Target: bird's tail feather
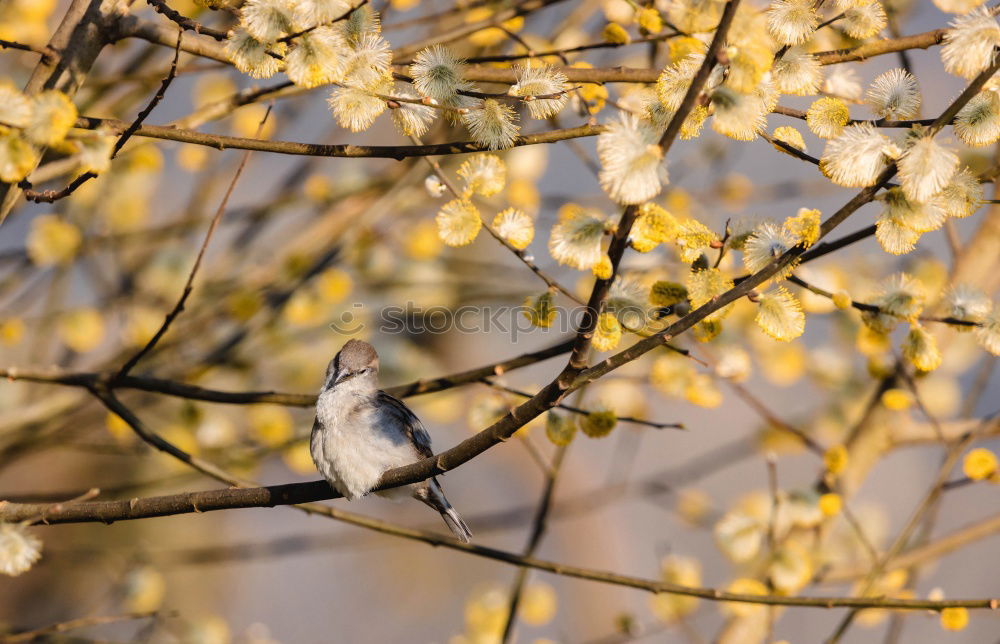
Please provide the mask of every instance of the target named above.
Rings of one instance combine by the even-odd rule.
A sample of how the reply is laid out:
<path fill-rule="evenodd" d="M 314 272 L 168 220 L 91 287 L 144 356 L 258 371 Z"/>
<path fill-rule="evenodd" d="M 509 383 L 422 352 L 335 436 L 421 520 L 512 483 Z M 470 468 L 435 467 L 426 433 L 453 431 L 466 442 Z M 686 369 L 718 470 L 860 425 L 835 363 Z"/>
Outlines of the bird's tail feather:
<path fill-rule="evenodd" d="M 440 487 L 435 480 L 431 480 L 426 488 L 419 491 L 415 496 L 426 504 L 439 512 L 454 536 L 463 542 L 468 544 L 471 540 L 472 534 L 468 526 L 449 502 Z"/>
<path fill-rule="evenodd" d="M 465 543 L 471 542 L 472 533 L 467 525 L 454 508 L 449 506 L 449 507 L 441 511 L 441 515 L 451 531 L 457 538 Z"/>

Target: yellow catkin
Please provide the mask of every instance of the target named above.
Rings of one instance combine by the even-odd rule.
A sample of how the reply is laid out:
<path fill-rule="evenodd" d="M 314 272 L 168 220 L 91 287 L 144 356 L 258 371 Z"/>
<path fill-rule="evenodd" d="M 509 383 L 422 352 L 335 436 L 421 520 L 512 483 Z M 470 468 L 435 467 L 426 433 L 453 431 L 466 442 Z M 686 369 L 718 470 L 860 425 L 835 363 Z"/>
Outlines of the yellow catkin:
<path fill-rule="evenodd" d="M 609 22 L 605 27 L 602 33 L 605 41 L 614 44 L 621 45 L 628 44 L 631 40 L 631 39 L 627 31 L 619 24 L 614 22 Z"/>
<path fill-rule="evenodd" d="M 841 512 L 843 504 L 842 498 L 839 494 L 833 493 L 828 493 L 820 496 L 818 502 L 818 506 L 822 514 L 827 517 L 832 517 L 837 515 Z"/>
<path fill-rule="evenodd" d="M 963 470 L 967 477 L 973 480 L 983 480 L 990 477 L 996 473 L 998 468 L 998 463 L 996 455 L 990 450 L 985 448 L 977 448 L 970 451 L 965 457 L 963 463 Z"/>
<path fill-rule="evenodd" d="M 846 469 L 848 461 L 848 453 L 845 445 L 835 445 L 826 450 L 823 457 L 824 465 L 829 472 L 834 475 L 840 474 Z"/>
<path fill-rule="evenodd" d="M 848 292 L 841 290 L 833 293 L 832 301 L 836 308 L 843 310 L 846 310 L 852 307 L 852 299 Z"/>
<path fill-rule="evenodd" d="M 580 428 L 584 434 L 591 438 L 601 438 L 607 436 L 613 430 L 617 423 L 617 417 L 614 411 L 608 410 L 597 410 L 589 413 L 580 419 Z"/>
<path fill-rule="evenodd" d="M 887 390 L 882 394 L 881 401 L 886 408 L 895 411 L 900 411 L 908 409 L 912 404 L 912 397 L 908 391 L 900 388 L 892 388 Z"/>
<path fill-rule="evenodd" d="M 650 290 L 649 297 L 650 303 L 656 306 L 666 307 L 673 306 L 685 301 L 689 295 L 687 289 L 684 285 L 674 282 L 660 280 L 654 283 Z"/>
<path fill-rule="evenodd" d="M 20 342 L 24 334 L 25 326 L 23 321 L 19 318 L 9 318 L 4 320 L 0 320 L 0 344 L 7 346 L 14 346 Z"/>
<path fill-rule="evenodd" d="M 610 259 L 605 253 L 591 268 L 593 275 L 599 279 L 605 280 L 610 279 L 613 273 L 613 267 Z"/>
<path fill-rule="evenodd" d="M 772 136 L 776 140 L 784 143 L 798 150 L 802 151 L 806 151 L 806 145 L 801 133 L 793 127 L 789 126 L 780 126 L 775 129 Z M 779 146 L 774 146 L 780 151 L 787 153 L 787 151 Z"/>
<path fill-rule="evenodd" d="M 637 13 L 637 21 L 641 30 L 649 34 L 657 34 L 663 29 L 663 22 L 658 10 L 653 7 L 648 7 L 641 10 Z"/>
<path fill-rule="evenodd" d="M 968 625 L 969 619 L 968 610 L 963 607 L 950 607 L 942 610 L 940 616 L 941 627 L 946 630 L 955 631 L 963 630 Z"/>

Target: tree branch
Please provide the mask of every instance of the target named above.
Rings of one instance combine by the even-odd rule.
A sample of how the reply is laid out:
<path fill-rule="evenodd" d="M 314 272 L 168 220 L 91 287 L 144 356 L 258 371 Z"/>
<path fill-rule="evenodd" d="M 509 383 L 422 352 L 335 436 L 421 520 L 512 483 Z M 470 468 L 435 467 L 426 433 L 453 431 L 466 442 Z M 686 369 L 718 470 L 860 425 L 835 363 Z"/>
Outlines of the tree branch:
<path fill-rule="evenodd" d="M 928 316 L 918 316 L 917 319 L 924 322 L 934 322 L 957 326 L 974 327 L 982 326 L 982 323 L 951 317 Z M 813 285 L 794 275 L 790 275 L 786 280 L 820 296 L 829 299 L 833 299 L 834 293 Z M 898 317 L 903 317 L 894 314 L 878 306 L 859 302 L 852 299 L 850 303 L 853 308 L 865 312 L 869 312 Z"/>
<path fill-rule="evenodd" d="M 87 388 L 102 387 L 109 389 L 133 389 L 188 399 L 225 404 L 274 404 L 297 407 L 313 407 L 316 401 L 316 394 L 298 394 L 269 391 L 254 391 L 234 392 L 209 389 L 176 381 L 149 377 L 119 376 L 114 372 L 70 372 L 54 370 L 26 370 L 14 367 L 0 368 L 0 378 L 13 380 Z M 466 384 L 474 383 L 566 353 L 571 350 L 573 340 L 568 340 L 547 348 L 522 354 L 513 358 L 449 375 L 385 388 L 387 392 L 397 397 L 407 397 L 438 392 Z"/>
<path fill-rule="evenodd" d="M 566 565 L 483 546 L 462 543 L 450 537 L 407 528 L 326 507 L 332 517 L 370 529 L 481 557 L 570 577 L 643 590 L 655 593 L 667 593 L 698 597 L 709 600 L 771 605 L 828 608 L 890 608 L 908 610 L 939 610 L 949 607 L 986 608 L 994 610 L 1000 607 L 1000 599 L 974 599 L 928 600 L 850 597 L 792 597 L 772 595 L 751 595 L 731 593 L 709 588 L 690 587 L 598 570 Z M 256 488 L 228 489 L 117 501 L 82 503 L 67 507 L 58 513 L 50 513 L 45 523 L 111 522 L 151 517 L 249 507 L 271 507 L 333 498 L 334 492 L 324 480 L 312 483 Z M 37 512 L 48 505 L 0 503 L 0 520 L 19 521 L 37 516 Z"/>
<path fill-rule="evenodd" d="M 410 157 L 461 154 L 488 150 L 484 146 L 471 141 L 405 146 L 375 146 L 340 144 L 317 144 L 267 140 L 217 135 L 168 126 L 143 125 L 136 130 L 134 135 L 206 146 L 220 150 L 239 149 L 293 155 L 351 158 L 389 158 L 400 160 Z M 514 147 L 555 142 L 568 139 L 595 136 L 604 130 L 604 126 L 587 125 L 579 127 L 556 130 L 516 137 Z M 128 124 L 120 120 L 83 117 L 77 120 L 77 127 L 92 129 L 103 127 L 116 131 L 124 131 Z"/>
<path fill-rule="evenodd" d="M 814 54 L 822 66 L 858 60 L 915 48 L 925 49 L 941 43 L 947 30 L 939 29 L 894 39 L 885 39 L 869 42 L 852 49 L 834 50 Z M 662 71 L 658 68 L 632 68 L 621 66 L 589 69 L 557 65 L 558 70 L 565 74 L 570 82 L 606 83 L 611 82 L 640 83 L 655 83 Z M 165 46 L 172 46 L 172 33 L 167 26 L 129 16 L 122 19 L 117 31 L 118 38 L 134 37 Z M 231 64 L 222 44 L 207 39 L 191 36 L 182 42 L 182 51 L 221 62 Z M 485 65 L 470 65 L 465 70 L 464 79 L 472 81 L 512 84 L 516 81 L 514 70 L 507 68 L 496 68 Z M 403 47 L 396 51 L 397 61 L 420 49 L 410 51 L 411 47 Z M 408 71 L 403 61 L 394 65 L 394 71 L 404 74 Z M 470 26 L 460 28 L 466 32 Z"/>
<path fill-rule="evenodd" d="M 898 38 L 875 40 L 851 49 L 834 50 L 815 54 L 822 65 L 829 65 L 862 60 L 882 55 L 914 49 L 925 49 L 940 44 L 948 30 L 944 29 L 936 29 L 930 31 Z"/>
<path fill-rule="evenodd" d="M 0 49 L 11 49 L 30 52 L 38 54 L 43 61 L 49 61 L 54 54 L 46 48 L 37 47 L 32 45 L 22 43 L 8 40 L 0 39 Z"/>
<path fill-rule="evenodd" d="M 47 636 L 84 628 L 127 621 L 151 618 L 155 618 L 161 613 L 155 612 L 143 612 L 141 613 L 130 613 L 121 615 L 88 617 L 80 618 L 59 623 L 28 631 L 23 631 L 0 635 L 0 642 L 11 644 L 22 642 L 43 641 L 48 640 Z"/>
<path fill-rule="evenodd" d="M 101 1 L 95 0 L 72 0 L 55 32 L 46 46 L 46 51 L 56 52 L 50 56 L 43 56 L 33 71 L 24 89 L 25 94 L 31 96 L 48 89 L 57 89 L 72 97 L 83 83 L 90 69 L 109 40 L 106 31 L 108 17 L 103 13 Z M 0 223 L 1 225 L 21 194 L 21 189 L 14 184 L 0 181 Z M 168 37 L 166 44 L 170 45 L 172 41 Z"/>
<path fill-rule="evenodd" d="M 187 279 L 181 295 L 173 308 L 166 316 L 161 326 L 141 349 L 125 362 L 118 372 L 117 377 L 125 377 L 141 359 L 152 350 L 167 331 L 175 318 L 183 311 L 186 301 L 193 289 L 193 283 L 213 234 L 226 210 L 228 202 L 242 173 L 250 157 L 249 150 L 242 157 L 221 201 L 218 206 L 209 226 Z M 257 128 L 258 137 L 271 111 L 269 107 L 260 122 Z M 135 130 L 135 124 L 130 130 Z"/>
<path fill-rule="evenodd" d="M 536 551 L 546 530 L 548 517 L 552 505 L 556 482 L 562 467 L 568 444 L 558 447 L 551 466 L 546 476 L 541 497 L 532 524 L 527 544 L 523 552 L 523 556 L 532 557 Z M 512 589 L 502 639 L 504 643 L 510 642 L 513 635 L 516 622 L 517 612 L 525 583 L 527 579 L 528 567 L 519 567 Z"/>
<path fill-rule="evenodd" d="M 175 23 L 184 30 L 189 30 L 199 34 L 203 34 L 221 42 L 226 41 L 228 37 L 226 32 L 204 26 L 194 20 L 183 15 L 170 7 L 165 0 L 146 0 L 147 4 L 157 12 Z"/>
<path fill-rule="evenodd" d="M 119 137 L 114 146 L 111 155 L 111 159 L 115 158 L 122 148 L 141 126 L 143 122 L 162 100 L 167 90 L 177 74 L 177 67 L 180 50 L 181 33 L 179 31 L 173 57 L 170 67 L 166 76 L 162 81 L 159 89 L 143 110 L 140 111 L 136 118 Z M 69 196 L 84 183 L 98 176 L 95 172 L 88 171 L 75 178 L 71 183 L 61 190 L 51 190 L 37 191 L 30 189 L 30 184 L 19 186 L 25 189 L 25 198 L 36 203 L 51 203 Z"/>
<path fill-rule="evenodd" d="M 904 551 L 893 559 L 887 567 L 887 571 L 909 568 L 913 566 L 927 563 L 946 555 L 968 544 L 997 534 L 1000 530 L 1000 514 L 988 518 L 966 526 L 927 544 Z M 832 583 L 841 583 L 854 581 L 867 574 L 870 564 L 834 570 L 824 576 L 822 581 Z"/>

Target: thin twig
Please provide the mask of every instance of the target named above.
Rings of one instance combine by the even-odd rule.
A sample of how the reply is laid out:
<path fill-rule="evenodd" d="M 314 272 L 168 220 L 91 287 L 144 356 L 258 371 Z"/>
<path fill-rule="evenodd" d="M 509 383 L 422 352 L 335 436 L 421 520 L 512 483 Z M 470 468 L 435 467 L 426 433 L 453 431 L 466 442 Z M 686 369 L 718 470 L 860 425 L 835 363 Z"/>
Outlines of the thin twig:
<path fill-rule="evenodd" d="M 575 46 L 562 49 L 554 49 L 523 54 L 491 55 L 479 56 L 468 58 L 466 62 L 472 64 L 498 62 L 511 62 L 527 58 L 557 56 L 561 57 L 569 54 L 598 49 L 614 49 L 637 44 L 661 42 L 682 35 L 678 32 L 671 32 L 643 38 L 633 39 L 626 43 L 615 43 L 604 41 Z"/>
<path fill-rule="evenodd" d="M 205 388 L 176 381 L 149 377 L 131 376 L 118 377 L 116 372 L 68 372 L 53 370 L 28 370 L 12 367 L 0 369 L 0 378 L 87 388 L 100 385 L 110 388 L 133 389 L 182 398 L 225 404 L 274 404 L 297 407 L 313 407 L 316 402 L 316 394 L 298 394 L 269 391 L 225 391 Z M 534 364 L 568 352 L 572 346 L 572 341 L 568 340 L 549 347 L 479 367 L 435 378 L 418 380 L 413 382 L 386 388 L 387 392 L 397 397 L 406 397 L 443 391 L 466 384 L 479 382 L 486 378 Z"/>
<path fill-rule="evenodd" d="M 554 456 L 552 465 L 546 476 L 541 496 L 531 528 L 528 542 L 522 554 L 526 557 L 532 557 L 536 551 L 546 530 L 549 512 L 552 506 L 556 482 L 569 444 L 558 447 Z M 510 597 L 502 639 L 504 643 L 510 642 L 513 636 L 517 613 L 526 580 L 528 573 L 528 568 L 520 566 L 515 579 Z"/>
<path fill-rule="evenodd" d="M 328 516 L 376 531 L 515 565 L 528 567 L 560 575 L 643 590 L 654 593 L 666 593 L 697 597 L 713 601 L 729 601 L 754 604 L 826 608 L 889 608 L 907 610 L 940 610 L 950 607 L 960 607 L 996 610 L 1000 605 L 1000 598 L 931 600 L 852 597 L 824 597 L 736 594 L 709 588 L 692 587 L 557 563 L 483 546 L 463 543 L 451 537 L 408 528 L 324 506 L 310 507 Z M 80 504 L 51 519 L 52 523 L 91 521 L 108 522 L 188 512 L 207 512 L 232 507 L 270 507 L 305 502 L 308 497 L 284 489 L 296 486 L 273 486 L 269 488 L 238 488 L 141 499 Z M 33 514 L 34 506 L 8 503 L 0 507 L 0 518 L 17 521 L 19 516 Z M 245 501 L 253 496 L 257 501 L 256 505 L 220 506 L 220 501 L 227 497 Z M 326 481 L 314 484 L 325 486 L 328 494 L 332 491 Z M 113 507 L 111 514 L 104 509 Z"/>
<path fill-rule="evenodd" d="M 218 30 L 202 25 L 194 20 L 183 15 L 170 7 L 165 0 L 146 0 L 147 4 L 157 12 L 180 26 L 182 31 L 189 30 L 199 34 L 204 34 L 218 41 L 222 42 L 227 40 L 228 36 L 226 32 Z"/>
<path fill-rule="evenodd" d="M 996 515 L 963 527 L 924 545 L 906 550 L 893 559 L 887 567 L 886 571 L 908 568 L 930 562 L 957 550 L 968 544 L 997 534 L 1000 530 L 1000 515 Z M 867 574 L 870 566 L 866 564 L 831 571 L 823 580 L 832 583 L 840 583 L 854 580 Z"/>
<path fill-rule="evenodd" d="M 482 225 L 492 237 L 513 254 L 520 261 L 543 281 L 548 287 L 559 291 L 572 300 L 582 305 L 583 303 L 574 293 L 560 284 L 553 278 L 540 269 L 530 256 L 521 249 L 516 248 L 493 229 L 489 222 L 483 220 Z M 462 195 L 444 172 L 437 160 L 425 155 L 424 160 L 456 199 L 463 199 Z M 417 145 L 421 145 L 420 138 L 411 135 L 411 140 Z"/>
<path fill-rule="evenodd" d="M 948 316 L 944 317 L 934 316 L 918 316 L 918 320 L 925 322 L 934 322 L 957 326 L 973 327 L 982 326 L 979 322 L 964 320 Z M 813 293 L 832 300 L 836 294 L 811 284 L 799 277 L 791 274 L 787 279 L 791 282 Z M 850 302 L 851 307 L 861 311 L 896 317 L 904 317 L 893 313 L 881 307 L 875 305 L 858 302 L 852 299 Z"/>
<path fill-rule="evenodd" d="M 28 44 L 8 40 L 0 39 L 0 49 L 12 49 L 30 52 L 37 54 L 41 57 L 42 62 L 51 62 L 53 55 L 47 48 L 38 47 Z"/>
<path fill-rule="evenodd" d="M 0 635 L 0 643 L 10 644 L 40 640 L 56 634 L 89 627 L 141 619 L 156 618 L 161 613 L 154 612 L 142 612 L 111 616 L 100 616 L 80 618 L 59 623 L 32 630 Z"/>
<path fill-rule="evenodd" d="M 435 144 L 401 146 L 337 144 L 319 144 L 265 140 L 212 134 L 184 128 L 154 125 L 143 125 L 134 134 L 140 136 L 200 145 L 220 150 L 239 149 L 292 155 L 351 158 L 388 158 L 400 160 L 411 157 L 461 154 L 489 150 L 475 141 L 458 141 Z M 604 131 L 604 125 L 585 125 L 577 127 L 518 136 L 513 141 L 512 147 L 550 143 L 568 139 L 595 136 Z M 124 131 L 129 125 L 120 120 L 83 117 L 75 124 L 82 129 L 97 129 L 102 127 L 115 131 Z"/>
<path fill-rule="evenodd" d="M 686 429 L 682 423 L 666 423 L 656 422 L 628 416 L 617 416 L 616 419 L 621 422 L 643 425 L 651 427 L 655 429 Z M 531 398 L 533 394 L 483 378 L 483 382 L 493 388 L 525 398 Z M 587 409 L 561 403 L 556 406 L 574 414 L 586 415 L 590 413 Z"/>
<path fill-rule="evenodd" d="M 931 31 L 895 38 L 874 40 L 854 48 L 826 51 L 813 54 L 821 65 L 829 65 L 868 59 L 882 55 L 913 49 L 924 49 L 940 44 L 948 29 L 937 29 Z M 643 69 L 619 66 L 604 68 L 588 68 L 557 67 L 572 82 L 606 83 L 611 82 L 640 83 L 655 83 L 662 70 L 654 68 Z M 497 16 L 478 23 L 463 26 L 451 32 L 397 50 L 396 62 L 401 72 L 412 54 L 432 44 L 441 43 L 463 37 L 469 33 L 496 25 L 514 15 L 515 11 L 510 16 L 503 18 Z M 121 25 L 119 38 L 135 37 L 159 44 L 166 44 L 157 24 L 134 20 Z M 221 44 L 208 40 L 201 40 L 193 37 L 181 47 L 189 53 L 226 63 L 230 63 Z M 513 69 L 491 68 L 485 65 L 470 65 L 465 76 L 467 80 L 491 82 L 513 82 Z M 550 4 L 552 0 L 533 3 L 539 5 Z"/>
<path fill-rule="evenodd" d="M 303 35 L 307 34 L 321 27 L 331 25 L 344 20 L 349 19 L 354 12 L 368 4 L 370 0 L 362 0 L 357 5 L 352 7 L 336 18 L 327 23 L 314 25 L 293 33 L 287 35 L 278 39 L 277 42 L 282 43 L 289 43 Z"/>
<path fill-rule="evenodd" d="M 872 119 L 849 119 L 846 125 L 859 124 L 869 124 L 881 128 L 898 128 L 907 129 L 911 128 L 915 125 L 931 125 L 936 119 L 891 120 L 880 119 L 876 120 Z M 772 110 L 772 113 L 791 117 L 802 120 L 806 120 L 806 111 L 779 105 Z"/>
<path fill-rule="evenodd" d="M 159 89 L 144 109 L 140 111 L 136 118 L 118 138 L 113 148 L 111 159 L 114 159 L 125 144 L 140 128 L 145 119 L 163 99 L 167 90 L 177 75 L 177 67 L 183 31 L 179 31 L 171 65 L 166 77 L 162 81 Z M 77 177 L 63 189 L 38 191 L 32 190 L 27 182 L 22 182 L 25 198 L 36 203 L 51 203 L 69 196 L 75 192 L 81 185 L 98 176 L 96 172 L 88 171 Z"/>
<path fill-rule="evenodd" d="M 163 99 L 167 90 L 176 76 L 177 72 L 181 40 L 183 32 L 179 32 L 173 58 L 167 75 L 162 82 L 159 89 L 144 109 L 140 111 L 136 118 L 115 143 L 111 156 L 113 160 L 122 148 L 141 126 L 145 120 L 159 104 Z M 147 0 L 152 2 L 157 0 Z"/>
<path fill-rule="evenodd" d="M 124 377 L 148 353 L 152 350 L 167 331 L 175 318 L 183 311 L 186 301 L 193 289 L 193 283 L 213 234 L 226 210 L 228 202 L 243 171 L 250 156 L 249 150 L 243 156 L 210 224 L 188 277 L 182 293 L 174 307 L 166 316 L 161 326 L 153 336 L 139 351 L 126 361 L 119 371 L 116 377 Z M 258 136 L 272 109 L 268 108 L 257 128 Z"/>
<path fill-rule="evenodd" d="M 864 595 L 869 592 L 886 567 L 903 549 L 907 545 L 912 534 L 917 528 L 925 513 L 932 508 L 943 491 L 951 471 L 965 447 L 973 440 L 978 432 L 971 432 L 950 446 L 931 486 L 909 518 L 906 524 L 888 549 L 875 565 L 870 568 L 860 587 L 859 595 Z M 836 644 L 851 625 L 859 609 L 856 608 L 848 613 L 841 621 L 831 637 L 827 640 L 827 644 Z M 980 424 L 979 431 L 985 430 L 989 419 Z"/>

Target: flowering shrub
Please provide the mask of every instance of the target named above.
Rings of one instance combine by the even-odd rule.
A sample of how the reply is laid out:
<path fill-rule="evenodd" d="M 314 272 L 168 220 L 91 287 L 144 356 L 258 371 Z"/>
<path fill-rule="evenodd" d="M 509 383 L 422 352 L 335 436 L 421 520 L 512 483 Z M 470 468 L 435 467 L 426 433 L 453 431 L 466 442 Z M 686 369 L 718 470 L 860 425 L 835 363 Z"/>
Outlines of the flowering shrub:
<path fill-rule="evenodd" d="M 127 463 L 108 485 L 133 500 L 114 502 L 102 492 L 0 502 L 0 574 L 59 576 L 65 562 L 46 558 L 44 523 L 107 521 L 287 503 L 362 527 L 520 566 L 511 586 L 458 576 L 435 618 L 447 631 L 384 636 L 458 642 L 510 641 L 516 630 L 577 640 L 639 637 L 663 628 L 722 642 L 830 641 L 891 618 L 893 638 L 931 610 L 943 630 L 976 629 L 979 609 L 997 607 L 931 564 L 1000 530 L 976 503 L 945 505 L 997 483 L 994 357 L 1000 355 L 996 146 L 1000 138 L 1000 26 L 996 9 L 976 0 L 794 0 L 518 1 L 438 3 L 416 0 L 111 0 L 63 3 L 11 0 L 0 7 L 0 162 L 0 373 L 10 381 L 0 393 L 0 464 L 34 457 L 54 472 L 57 448 L 72 460 L 50 489 L 87 489 L 107 478 L 95 452 L 109 452 Z M 467 497 L 498 495 L 498 507 L 519 491 L 480 474 L 478 456 L 509 441 L 527 446 L 524 469 L 539 467 L 544 484 L 531 494 L 528 548 L 503 552 L 469 520 L 486 549 L 344 510 L 302 505 L 334 496 L 323 484 L 292 484 L 278 494 L 254 482 L 280 473 L 315 477 L 308 442 L 314 394 L 333 353 L 355 334 L 380 347 L 383 386 L 412 403 L 436 438 L 438 456 L 385 474 L 386 488 L 414 483 L 456 468 Z M 670 550 L 639 577 L 570 566 L 588 532 L 560 535 L 556 520 L 636 497 L 659 499 L 674 493 L 672 528 L 653 535 L 634 516 L 600 515 L 617 541 Z M 153 615 L 178 592 L 163 545 L 151 531 L 122 558 L 109 595 L 127 613 Z M 533 328 L 526 344 L 411 318 L 483 304 L 522 304 L 517 318 Z M 642 611 L 609 594 L 605 613 L 576 625 L 568 579 L 527 580 L 531 569 L 653 592 Z M 904 446 L 936 450 L 918 479 L 880 476 Z M 213 615 L 174 628 L 182 641 L 228 641 L 228 621 Z M 696 482 L 748 455 L 762 457 L 757 473 L 722 489 Z M 227 485 L 226 490 L 165 495 L 169 483 L 193 470 Z M 839 609 L 836 620 L 803 625 L 783 618 L 808 606 Z M 669 463 L 680 484 L 634 474 L 649 461 Z M 721 457 L 708 446 L 721 425 L 739 442 Z M 390 331 L 376 312 L 403 304 L 405 312 Z M 566 557 L 544 552 L 543 535 L 565 539 Z M 713 555 L 685 540 L 683 529 L 714 541 Z M 570 308 L 583 312 L 564 336 L 556 322 Z M 884 504 L 913 501 L 890 521 Z M 699 616 L 717 601 L 716 623 Z M 460 423 L 477 434 L 447 436 Z M 937 521 L 958 520 L 943 537 Z"/>

